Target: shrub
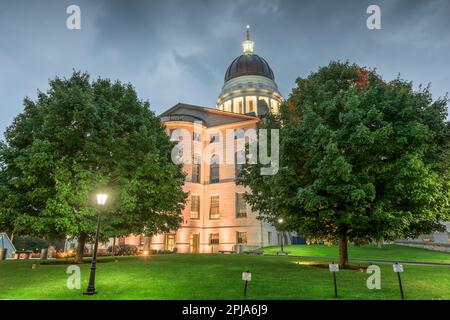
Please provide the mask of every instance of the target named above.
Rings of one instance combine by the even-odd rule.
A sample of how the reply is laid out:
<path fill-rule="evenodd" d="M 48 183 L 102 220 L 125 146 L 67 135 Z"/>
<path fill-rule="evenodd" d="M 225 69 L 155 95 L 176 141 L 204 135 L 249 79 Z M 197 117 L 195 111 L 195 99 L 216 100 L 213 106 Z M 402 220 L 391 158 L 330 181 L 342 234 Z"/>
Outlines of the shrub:
<path fill-rule="evenodd" d="M 116 245 L 115 248 L 115 254 L 113 255 L 120 256 L 133 256 L 138 254 L 138 247 L 134 245 L 125 244 L 123 245 Z M 111 246 L 107 248 L 109 254 L 110 253 L 112 252 L 112 246 Z"/>

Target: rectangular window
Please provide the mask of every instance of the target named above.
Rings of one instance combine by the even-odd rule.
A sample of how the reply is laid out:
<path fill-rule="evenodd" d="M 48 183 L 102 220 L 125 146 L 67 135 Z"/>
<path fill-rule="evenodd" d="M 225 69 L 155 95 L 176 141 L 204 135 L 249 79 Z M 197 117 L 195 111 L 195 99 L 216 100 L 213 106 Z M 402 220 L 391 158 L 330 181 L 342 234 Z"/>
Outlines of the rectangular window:
<path fill-rule="evenodd" d="M 247 232 L 237 232 L 237 244 L 247 244 Z"/>
<path fill-rule="evenodd" d="M 164 246 L 165 250 L 169 251 L 173 251 L 175 248 L 176 243 L 175 240 L 175 234 L 166 234 L 165 237 L 165 241 Z"/>
<path fill-rule="evenodd" d="M 201 158 L 198 154 L 194 154 L 192 158 L 192 182 L 195 183 L 200 183 L 201 177 Z"/>
<path fill-rule="evenodd" d="M 199 219 L 200 217 L 200 196 L 198 195 L 193 195 L 195 194 L 191 195 L 191 205 L 190 218 L 193 219 Z"/>
<path fill-rule="evenodd" d="M 249 104 L 248 112 L 254 112 L 254 102 L 255 101 L 251 100 L 250 99 Z"/>
<path fill-rule="evenodd" d="M 238 113 L 243 113 L 243 103 L 244 102 L 240 101 L 238 103 Z"/>
<path fill-rule="evenodd" d="M 209 243 L 212 245 L 219 244 L 219 233 L 210 233 L 209 238 Z"/>
<path fill-rule="evenodd" d="M 246 203 L 244 197 L 244 193 L 236 193 L 235 199 L 235 203 L 236 217 L 239 218 L 243 218 L 247 217 L 247 210 Z"/>
<path fill-rule="evenodd" d="M 246 161 L 245 156 L 245 151 L 244 151 L 240 150 L 242 151 L 237 151 L 235 154 L 235 175 L 236 179 L 239 178 L 241 172 L 243 168 Z"/>
<path fill-rule="evenodd" d="M 218 155 L 214 155 L 211 159 L 210 166 L 210 172 L 209 181 L 211 184 L 214 183 L 219 183 L 220 181 L 220 166 L 219 164 L 220 160 Z"/>
<path fill-rule="evenodd" d="M 195 183 L 200 183 L 200 177 L 201 167 L 200 163 L 195 163 L 195 161 L 192 165 L 192 182 Z"/>
<path fill-rule="evenodd" d="M 215 195 L 210 197 L 210 220 L 219 219 L 219 196 L 217 195 Z"/>
<path fill-rule="evenodd" d="M 219 165 L 217 164 L 211 164 L 210 167 L 210 182 L 211 184 L 215 183 L 219 183 L 220 182 L 219 171 Z"/>
<path fill-rule="evenodd" d="M 271 245 L 272 243 L 272 232 L 268 232 L 268 244 Z"/>

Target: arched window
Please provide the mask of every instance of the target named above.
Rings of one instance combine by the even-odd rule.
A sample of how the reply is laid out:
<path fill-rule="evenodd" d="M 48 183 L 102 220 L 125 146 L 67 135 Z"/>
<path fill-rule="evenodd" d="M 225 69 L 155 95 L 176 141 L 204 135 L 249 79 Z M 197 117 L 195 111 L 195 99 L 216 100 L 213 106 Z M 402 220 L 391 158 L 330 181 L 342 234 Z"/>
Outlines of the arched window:
<path fill-rule="evenodd" d="M 245 163 L 245 152 L 244 150 L 240 150 L 235 153 L 235 176 L 237 179 L 239 175 L 241 170 L 242 170 L 243 166 Z"/>
<path fill-rule="evenodd" d="M 211 157 L 210 168 L 210 183 L 217 183 L 220 181 L 219 170 L 220 172 L 219 165 L 219 157 L 218 155 L 214 155 Z"/>
<path fill-rule="evenodd" d="M 200 183 L 201 181 L 201 159 L 199 154 L 195 154 L 193 155 L 192 168 L 192 182 L 195 183 Z"/>
<path fill-rule="evenodd" d="M 241 128 L 240 129 L 236 129 L 235 132 L 235 139 L 243 139 L 245 136 L 245 130 Z"/>

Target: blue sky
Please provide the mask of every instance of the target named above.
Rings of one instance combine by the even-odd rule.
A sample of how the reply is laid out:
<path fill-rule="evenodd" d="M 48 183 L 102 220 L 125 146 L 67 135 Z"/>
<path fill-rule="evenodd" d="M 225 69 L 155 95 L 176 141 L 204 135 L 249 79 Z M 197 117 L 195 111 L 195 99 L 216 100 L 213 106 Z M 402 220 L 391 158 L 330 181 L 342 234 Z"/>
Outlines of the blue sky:
<path fill-rule="evenodd" d="M 434 99 L 450 91 L 450 1 L 442 0 L 421 1 L 395 0 L 384 1 L 344 0 L 339 1 L 325 0 L 307 1 L 291 0 L 230 0 L 226 1 L 200 0 L 69 0 L 42 0 L 38 1 L 0 0 L 0 133 L 4 130 L 23 109 L 22 100 L 27 96 L 34 99 L 38 88 L 43 91 L 48 90 L 48 80 L 57 76 L 69 76 L 73 69 L 89 72 L 93 78 L 104 77 L 133 83 L 141 99 L 150 101 L 152 109 L 158 114 L 179 102 L 213 107 L 222 85 L 225 71 L 232 60 L 242 52 L 241 43 L 245 36 L 245 25 L 251 24 L 256 53 L 264 57 L 272 67 L 280 90 L 285 97 L 289 95 L 297 77 L 304 77 L 332 60 L 348 60 L 377 70 L 388 81 L 400 74 L 402 78 L 413 81 L 416 86 L 430 83 Z M 66 9 L 71 3 L 81 7 L 81 30 L 67 30 L 66 25 Z M 367 8 L 372 3 L 381 7 L 381 30 L 369 30 L 366 26 Z"/>

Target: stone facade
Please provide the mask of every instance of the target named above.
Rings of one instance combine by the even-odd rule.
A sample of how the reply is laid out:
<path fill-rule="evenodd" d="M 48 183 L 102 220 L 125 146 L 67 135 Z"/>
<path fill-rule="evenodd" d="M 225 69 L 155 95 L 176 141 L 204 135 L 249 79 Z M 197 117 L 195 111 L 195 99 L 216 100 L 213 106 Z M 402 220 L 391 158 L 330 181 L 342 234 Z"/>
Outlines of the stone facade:
<path fill-rule="evenodd" d="M 161 234 L 148 239 L 149 243 L 146 249 L 176 251 L 182 253 L 212 253 L 222 251 L 234 251 L 254 249 L 265 246 L 278 244 L 281 236 L 273 226 L 258 219 L 256 213 L 246 204 L 244 209 L 238 199 L 246 190 L 241 186 L 235 185 L 236 169 L 236 163 L 228 163 L 225 159 L 234 159 L 238 140 L 233 138 L 232 144 L 227 145 L 225 140 L 230 131 L 255 129 L 260 119 L 254 116 L 239 114 L 213 109 L 183 104 L 179 104 L 160 115 L 168 133 L 175 140 L 179 139 L 179 133 L 175 135 L 176 129 L 185 129 L 183 139 L 189 139 L 192 153 L 188 158 L 195 154 L 201 159 L 199 167 L 193 168 L 195 164 L 191 163 L 184 164 L 183 169 L 186 174 L 185 192 L 189 193 L 188 200 L 182 214 L 183 222 L 180 228 L 168 234 Z M 218 181 L 211 178 L 211 159 L 217 154 L 221 159 L 218 165 Z M 130 236 L 125 239 L 126 243 L 144 247 L 141 236 Z M 218 213 L 214 209 L 212 203 L 218 200 Z M 289 237 L 284 236 L 284 243 L 290 243 Z M 210 142 L 213 135 L 216 139 L 219 135 L 218 141 Z M 195 196 L 197 203 L 192 203 Z M 194 139 L 194 131 L 197 134 Z"/>

